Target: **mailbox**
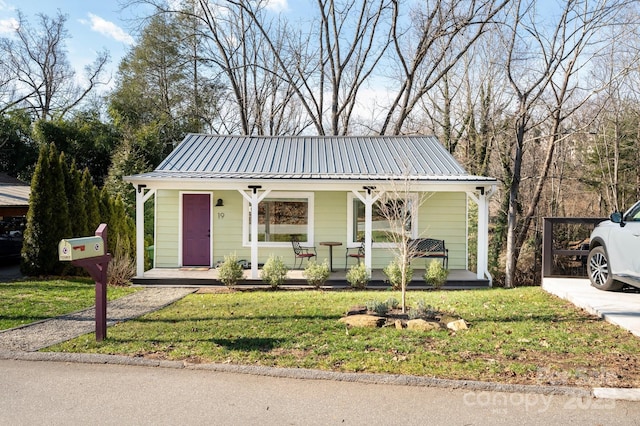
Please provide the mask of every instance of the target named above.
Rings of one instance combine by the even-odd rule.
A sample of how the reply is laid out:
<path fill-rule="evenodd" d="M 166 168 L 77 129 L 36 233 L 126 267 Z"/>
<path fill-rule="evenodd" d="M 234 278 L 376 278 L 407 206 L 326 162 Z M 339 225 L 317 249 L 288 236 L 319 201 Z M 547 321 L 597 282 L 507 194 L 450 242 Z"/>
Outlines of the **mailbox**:
<path fill-rule="evenodd" d="M 104 242 L 100 236 L 94 236 L 90 237 L 86 237 L 70 239 L 64 239 L 59 242 L 59 261 L 71 261 L 100 256 L 105 255 Z"/>

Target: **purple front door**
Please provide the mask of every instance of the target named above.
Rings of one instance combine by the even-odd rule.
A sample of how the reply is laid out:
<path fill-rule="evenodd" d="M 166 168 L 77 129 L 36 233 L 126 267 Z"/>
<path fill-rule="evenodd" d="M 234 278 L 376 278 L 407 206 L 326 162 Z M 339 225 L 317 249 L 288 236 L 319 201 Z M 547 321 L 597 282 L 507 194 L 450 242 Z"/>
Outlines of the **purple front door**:
<path fill-rule="evenodd" d="M 210 250 L 211 246 L 210 227 L 210 194 L 183 194 L 183 252 L 183 266 L 210 266 Z"/>

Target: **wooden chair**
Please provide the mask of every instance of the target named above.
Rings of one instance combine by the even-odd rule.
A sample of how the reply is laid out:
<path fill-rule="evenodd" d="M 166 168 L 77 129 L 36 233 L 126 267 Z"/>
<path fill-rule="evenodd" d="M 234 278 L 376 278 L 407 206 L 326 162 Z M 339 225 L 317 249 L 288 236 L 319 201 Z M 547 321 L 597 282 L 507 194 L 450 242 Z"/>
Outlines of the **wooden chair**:
<path fill-rule="evenodd" d="M 313 246 L 302 246 L 298 239 L 293 236 L 291 240 L 295 258 L 294 261 L 294 269 L 298 269 L 296 267 L 299 259 L 300 263 L 299 267 L 302 268 L 302 264 L 305 259 L 309 260 L 310 259 L 317 256 L 316 252 L 316 248 Z"/>
<path fill-rule="evenodd" d="M 363 261 L 360 259 L 364 259 L 365 255 L 365 240 L 363 239 L 359 242 L 361 242 L 360 246 L 353 248 L 348 248 L 346 249 L 345 260 L 345 271 L 347 270 L 348 264 L 348 260 L 349 258 L 353 258 L 358 259 L 358 263 L 359 262 Z M 353 250 L 357 250 L 354 253 Z"/>

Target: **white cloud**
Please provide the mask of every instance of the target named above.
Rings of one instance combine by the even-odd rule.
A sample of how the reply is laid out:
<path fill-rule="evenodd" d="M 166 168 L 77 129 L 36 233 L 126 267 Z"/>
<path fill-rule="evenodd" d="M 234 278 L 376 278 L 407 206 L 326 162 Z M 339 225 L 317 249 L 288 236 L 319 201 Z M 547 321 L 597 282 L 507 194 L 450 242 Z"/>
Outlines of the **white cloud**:
<path fill-rule="evenodd" d="M 98 16 L 88 12 L 89 20 L 90 18 L 91 29 L 99 33 L 116 40 L 130 45 L 134 44 L 134 38 L 126 32 L 121 28 L 112 22 L 106 20 Z"/>
<path fill-rule="evenodd" d="M 267 0 L 266 8 L 275 12 L 285 11 L 288 10 L 288 0 Z"/>
<path fill-rule="evenodd" d="M 0 34 L 8 34 L 12 33 L 18 28 L 19 24 L 18 20 L 14 18 L 7 18 L 5 19 L 0 19 Z"/>
<path fill-rule="evenodd" d="M 9 4 L 5 1 L 4 0 L 0 0 L 0 11 L 14 11 L 15 9 L 15 7 L 14 6 Z"/>

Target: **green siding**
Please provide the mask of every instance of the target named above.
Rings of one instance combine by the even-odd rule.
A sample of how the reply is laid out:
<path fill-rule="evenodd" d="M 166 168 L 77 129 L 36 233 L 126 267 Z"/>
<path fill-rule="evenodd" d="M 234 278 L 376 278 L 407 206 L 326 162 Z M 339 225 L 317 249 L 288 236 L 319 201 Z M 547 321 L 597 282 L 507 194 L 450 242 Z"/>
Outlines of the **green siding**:
<path fill-rule="evenodd" d="M 156 224 L 155 231 L 156 235 L 155 244 L 156 267 L 174 267 L 178 267 L 179 220 L 179 204 L 178 191 L 168 190 L 158 190 L 155 196 L 156 200 Z"/>
<path fill-rule="evenodd" d="M 420 207 L 418 220 L 420 236 L 444 239 L 449 250 L 449 268 L 454 269 L 466 269 L 466 195 L 462 193 L 432 193 Z M 314 196 L 314 239 L 319 261 L 329 258 L 329 248 L 318 244 L 323 241 L 338 241 L 344 245 L 333 248 L 334 268 L 339 269 L 344 267 L 347 232 L 347 192 L 317 192 Z M 250 247 L 243 245 L 242 237 L 243 221 L 243 196 L 237 191 L 212 191 L 213 200 L 220 198 L 224 200 L 224 207 L 213 207 L 212 251 L 214 264 L 223 260 L 224 256 L 234 253 L 241 259 L 250 260 L 251 254 Z M 177 267 L 179 263 L 178 255 L 179 207 L 179 191 L 159 190 L 156 196 L 156 267 Z M 288 247 L 259 247 L 259 262 L 264 263 L 270 255 L 281 256 L 287 265 L 292 267 L 294 261 L 292 249 Z M 372 267 L 378 269 L 387 265 L 394 257 L 393 249 L 385 248 L 373 248 Z M 425 267 L 422 260 L 416 260 L 414 264 L 417 268 Z"/>
<path fill-rule="evenodd" d="M 243 196 L 237 191 L 214 191 L 214 200 L 223 199 L 224 207 L 213 207 L 213 259 L 214 265 L 218 262 L 222 262 L 225 256 L 235 253 L 239 259 L 245 259 L 250 262 L 251 253 L 249 247 L 243 247 L 242 242 L 242 232 Z"/>

